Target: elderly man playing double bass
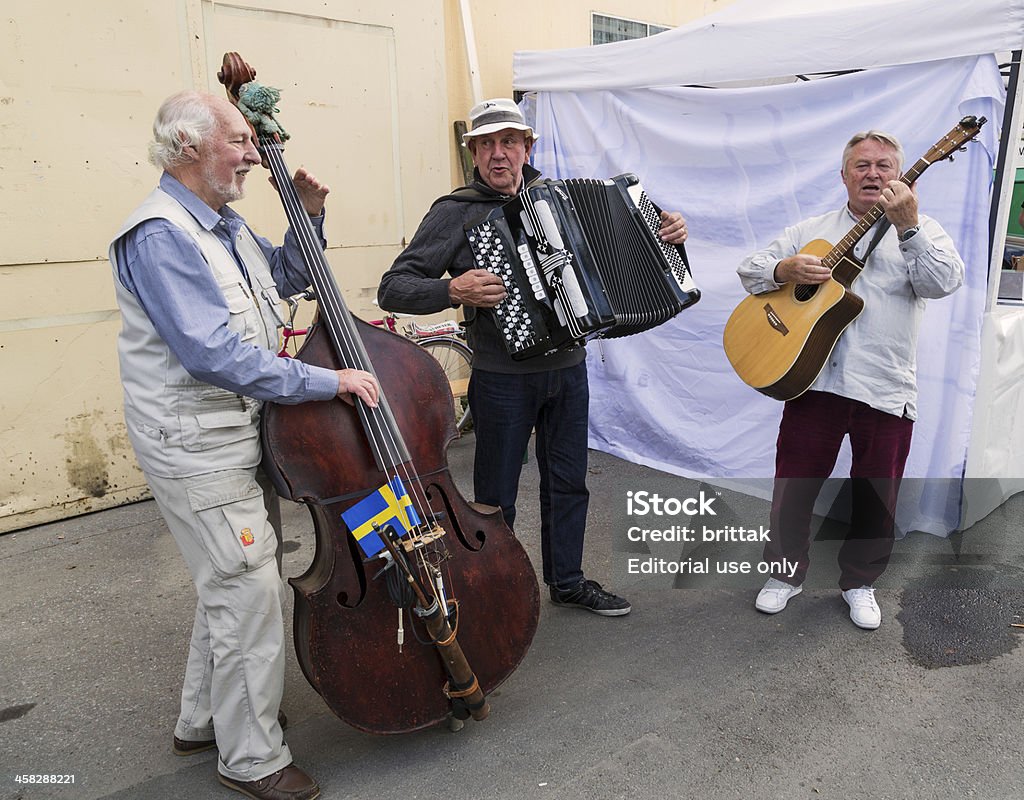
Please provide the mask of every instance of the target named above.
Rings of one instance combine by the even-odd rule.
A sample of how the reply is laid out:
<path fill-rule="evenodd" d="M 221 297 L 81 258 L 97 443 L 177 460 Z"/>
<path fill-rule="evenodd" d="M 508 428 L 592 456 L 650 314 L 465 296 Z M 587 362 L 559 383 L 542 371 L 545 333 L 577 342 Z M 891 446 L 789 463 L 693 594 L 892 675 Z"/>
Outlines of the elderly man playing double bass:
<path fill-rule="evenodd" d="M 276 357 L 278 292 L 297 293 L 309 286 L 309 276 L 290 230 L 279 249 L 255 235 L 227 204 L 242 197 L 247 173 L 261 161 L 248 123 L 228 100 L 197 92 L 182 92 L 167 99 L 157 112 L 150 161 L 164 170 L 158 186 L 124 222 L 109 249 L 123 326 L 118 345 L 128 434 L 150 489 L 192 575 L 198 598 L 174 742 L 174 753 L 188 755 L 217 747 L 219 782 L 252 798 L 310 800 L 320 795 L 319 785 L 296 765 L 282 735 L 283 715 L 279 715 L 285 664 L 276 495 L 259 468 L 261 453 L 258 423 L 262 401 L 296 403 L 358 398 L 375 406 L 378 388 L 372 375 L 356 370 L 335 371 Z M 294 185 L 322 240 L 323 206 L 329 189 L 301 168 L 294 177 Z"/>

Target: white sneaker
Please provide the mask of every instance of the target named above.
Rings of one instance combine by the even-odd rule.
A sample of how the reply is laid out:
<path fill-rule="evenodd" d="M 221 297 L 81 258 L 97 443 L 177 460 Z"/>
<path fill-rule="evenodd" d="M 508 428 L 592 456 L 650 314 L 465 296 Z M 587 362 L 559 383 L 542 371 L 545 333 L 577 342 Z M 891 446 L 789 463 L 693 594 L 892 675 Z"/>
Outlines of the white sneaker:
<path fill-rule="evenodd" d="M 873 587 L 864 586 L 859 588 L 843 591 L 842 596 L 850 608 L 850 617 L 854 624 L 863 629 L 874 630 L 880 626 L 881 620 L 881 612 L 875 599 Z"/>
<path fill-rule="evenodd" d="M 785 609 L 789 600 L 802 592 L 802 586 L 794 586 L 770 577 L 758 594 L 755 604 L 756 609 L 767 614 L 775 614 Z"/>

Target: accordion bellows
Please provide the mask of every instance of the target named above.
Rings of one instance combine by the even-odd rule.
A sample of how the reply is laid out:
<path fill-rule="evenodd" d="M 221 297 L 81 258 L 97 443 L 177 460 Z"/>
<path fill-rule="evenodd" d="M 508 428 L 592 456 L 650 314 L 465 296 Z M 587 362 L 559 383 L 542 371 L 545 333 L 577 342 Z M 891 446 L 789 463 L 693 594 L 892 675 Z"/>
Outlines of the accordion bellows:
<path fill-rule="evenodd" d="M 635 175 L 627 174 L 607 180 L 579 179 L 539 182 L 491 213 L 481 222 L 467 227 L 467 235 L 478 268 L 487 269 L 502 278 L 508 295 L 494 310 L 498 327 L 511 358 L 520 360 L 575 346 L 595 337 L 610 338 L 635 334 L 660 325 L 700 299 L 700 292 L 694 284 L 684 249 L 662 242 L 658 236 L 660 217 Z"/>

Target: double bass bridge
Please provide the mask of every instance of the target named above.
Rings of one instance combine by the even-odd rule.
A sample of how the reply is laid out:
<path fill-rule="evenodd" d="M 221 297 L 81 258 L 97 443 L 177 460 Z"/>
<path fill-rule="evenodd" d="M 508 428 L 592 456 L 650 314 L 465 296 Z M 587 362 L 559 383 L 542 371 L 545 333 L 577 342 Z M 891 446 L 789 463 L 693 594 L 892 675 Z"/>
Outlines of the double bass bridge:
<path fill-rule="evenodd" d="M 416 550 L 424 547 L 429 544 L 438 540 L 446 534 L 445 530 L 440 526 L 435 524 L 428 530 L 422 533 L 412 533 L 405 537 L 402 537 L 399 541 L 403 549 L 407 553 L 412 553 Z"/>

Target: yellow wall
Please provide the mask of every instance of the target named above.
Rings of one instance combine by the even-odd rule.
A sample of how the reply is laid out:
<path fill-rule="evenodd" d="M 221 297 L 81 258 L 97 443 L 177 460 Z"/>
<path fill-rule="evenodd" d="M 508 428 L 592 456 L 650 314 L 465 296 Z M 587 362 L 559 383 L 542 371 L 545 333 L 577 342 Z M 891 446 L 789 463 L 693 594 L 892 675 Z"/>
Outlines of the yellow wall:
<path fill-rule="evenodd" d="M 330 261 L 353 312 L 370 319 L 379 277 L 415 230 L 431 201 L 460 181 L 452 125 L 472 104 L 459 0 L 224 0 L 94 0 L 86 3 L 7 0 L 0 30 L 0 128 L 4 142 L 0 165 L 0 366 L 0 533 L 146 497 L 146 489 L 125 434 L 115 348 L 120 323 L 107 256 L 108 238 L 159 178 L 145 157 L 153 116 L 162 98 L 185 87 L 223 91 L 215 78 L 224 51 L 237 50 L 256 68 L 259 80 L 282 89 L 279 120 L 294 135 L 284 154 L 292 170 L 304 164 L 332 186 L 327 222 Z M 510 94 L 513 51 L 589 45 L 591 4 L 570 0 L 520 0 L 516 3 L 471 0 L 484 96 Z M 608 0 L 598 12 L 668 26 L 679 25 L 731 0 Z M 236 205 L 257 231 L 279 242 L 285 220 L 275 193 L 253 173 L 247 198 Z"/>
<path fill-rule="evenodd" d="M 598 4 L 573 0 L 518 0 L 514 3 L 497 3 L 492 0 L 468 0 L 471 22 L 475 38 L 482 99 L 512 96 L 512 54 L 518 50 L 542 50 L 589 46 L 591 42 L 591 17 L 594 13 L 666 27 L 676 27 L 730 5 L 735 0 L 603 0 Z M 468 120 L 468 111 L 475 102 L 470 77 L 460 0 L 445 0 L 447 37 L 448 111 L 451 121 Z M 461 183 L 457 152 L 452 145 L 453 183 Z"/>
<path fill-rule="evenodd" d="M 243 0 L 239 2 L 104 0 L 52 3 L 8 0 L 0 33 L 0 124 L 5 142 L 0 160 L 0 280 L 0 356 L 4 378 L 0 393 L 0 532 L 138 499 L 147 494 L 125 434 L 115 348 L 120 325 L 106 253 L 111 234 L 160 177 L 145 157 L 153 116 L 162 98 L 185 87 L 223 91 L 215 78 L 224 51 L 237 50 L 256 67 L 259 79 L 282 89 L 280 121 L 294 136 L 284 155 L 292 169 L 305 165 L 332 185 L 327 224 L 330 260 L 353 310 L 369 317 L 379 277 L 400 250 L 408 228 L 448 182 L 450 141 L 447 131 L 442 0 L 411 0 L 388 4 L 338 0 Z M 279 242 L 285 220 L 275 193 L 253 173 L 247 198 L 236 205 L 258 231 Z"/>

